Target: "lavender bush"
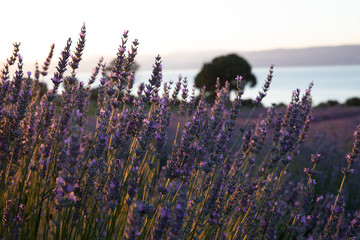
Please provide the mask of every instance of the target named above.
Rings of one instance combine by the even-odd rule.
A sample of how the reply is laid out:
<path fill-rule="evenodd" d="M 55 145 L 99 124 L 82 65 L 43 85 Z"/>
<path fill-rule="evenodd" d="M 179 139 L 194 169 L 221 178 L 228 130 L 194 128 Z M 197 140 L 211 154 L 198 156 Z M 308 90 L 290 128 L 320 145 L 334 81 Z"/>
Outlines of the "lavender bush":
<path fill-rule="evenodd" d="M 245 121 L 239 121 L 244 89 L 242 77 L 236 77 L 237 89 L 234 99 L 229 103 L 229 83 L 222 88 L 217 84 L 216 99 L 212 107 L 205 101 L 204 90 L 197 104 L 193 93 L 190 97 L 187 79 L 180 77 L 173 87 L 171 83 L 162 84 L 162 63 L 160 55 L 156 57 L 148 84 L 140 84 L 134 100 L 130 102 L 135 75 L 132 71 L 138 47 L 138 40 L 128 44 L 128 31 L 124 32 L 111 74 L 105 74 L 106 64 L 100 59 L 87 83 L 79 82 L 76 75 L 85 45 L 86 28 L 84 24 L 74 50 L 70 38 L 60 55 L 55 72 L 50 78 L 54 87 L 41 96 L 40 91 L 41 83 L 48 75 L 48 69 L 54 54 L 54 44 L 40 71 L 37 63 L 34 72 L 23 73 L 23 61 L 19 52 L 20 44 L 15 43 L 13 52 L 1 71 L 0 94 L 0 208 L 2 219 L 0 238 L 7 239 L 360 239 L 360 218 L 357 206 L 346 209 L 349 194 L 346 183 L 356 167 L 360 149 L 360 126 L 355 130 L 352 149 L 341 161 L 337 159 L 338 172 L 341 176 L 335 193 L 320 191 L 316 184 L 331 171 L 321 172 L 319 166 L 329 164 L 315 147 L 313 153 L 303 151 L 313 113 L 311 94 L 312 83 L 303 95 L 298 88 L 292 94 L 290 102 L 282 112 L 274 104 L 258 119 L 251 118 L 252 110 Z M 98 94 L 95 131 L 88 127 L 88 110 L 92 85 L 100 73 L 100 82 Z M 254 111 L 266 95 L 272 81 L 273 65 L 263 87 L 254 101 Z M 299 161 L 305 166 L 300 174 L 295 174 Z M 15 74 L 10 78 L 10 68 L 17 63 Z M 173 107 L 175 102 L 181 102 L 176 113 Z M 61 101 L 61 107 L 57 109 L 56 101 Z M 175 134 L 169 134 L 173 125 Z"/>

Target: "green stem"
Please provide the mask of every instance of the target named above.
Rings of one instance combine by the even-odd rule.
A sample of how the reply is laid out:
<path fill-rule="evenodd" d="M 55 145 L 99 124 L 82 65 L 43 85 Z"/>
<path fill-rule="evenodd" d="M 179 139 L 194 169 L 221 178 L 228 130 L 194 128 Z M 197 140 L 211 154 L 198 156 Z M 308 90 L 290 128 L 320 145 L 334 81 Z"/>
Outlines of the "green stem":
<path fill-rule="evenodd" d="M 214 169 L 213 175 L 211 180 L 210 185 L 205 198 L 203 202 L 202 206 L 197 219 L 193 228 L 192 232 L 190 234 L 190 239 L 193 239 L 195 232 L 201 216 L 204 209 L 204 207 L 208 199 L 214 183 L 215 178 L 218 168 L 218 166 L 215 166 L 215 171 Z"/>

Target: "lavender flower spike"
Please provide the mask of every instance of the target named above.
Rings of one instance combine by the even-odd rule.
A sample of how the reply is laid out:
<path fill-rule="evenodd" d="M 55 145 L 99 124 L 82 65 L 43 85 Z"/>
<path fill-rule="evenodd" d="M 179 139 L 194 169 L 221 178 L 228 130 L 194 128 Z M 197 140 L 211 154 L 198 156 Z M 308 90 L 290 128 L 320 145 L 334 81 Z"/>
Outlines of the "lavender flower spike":
<path fill-rule="evenodd" d="M 73 56 L 71 56 L 72 60 L 69 64 L 69 65 L 73 70 L 73 74 L 78 67 L 79 63 L 81 60 L 82 55 L 85 45 L 85 38 L 86 32 L 85 23 L 84 23 L 81 29 L 81 31 L 79 35 L 79 39 Z"/>
<path fill-rule="evenodd" d="M 54 84 L 54 87 L 55 93 L 58 88 L 60 84 L 62 81 L 64 72 L 66 71 L 67 63 L 70 56 L 70 47 L 72 43 L 71 39 L 69 38 L 63 52 L 61 54 L 61 58 L 60 56 L 59 60 L 57 68 L 56 66 L 57 72 L 55 72 L 53 78 L 51 79 Z"/>
<path fill-rule="evenodd" d="M 266 95 L 267 91 L 269 90 L 270 84 L 272 80 L 273 74 L 273 69 L 274 65 L 271 65 L 270 68 L 269 73 L 262 88 L 263 92 L 259 91 L 259 94 L 254 101 L 254 105 L 257 107 L 259 106 L 262 100 Z"/>
<path fill-rule="evenodd" d="M 41 75 L 45 77 L 48 73 L 49 72 L 47 72 L 51 62 L 51 58 L 52 59 L 55 46 L 55 44 L 53 43 L 50 48 L 50 51 L 47 58 L 46 59 L 42 68 L 43 72 L 42 70 Z"/>

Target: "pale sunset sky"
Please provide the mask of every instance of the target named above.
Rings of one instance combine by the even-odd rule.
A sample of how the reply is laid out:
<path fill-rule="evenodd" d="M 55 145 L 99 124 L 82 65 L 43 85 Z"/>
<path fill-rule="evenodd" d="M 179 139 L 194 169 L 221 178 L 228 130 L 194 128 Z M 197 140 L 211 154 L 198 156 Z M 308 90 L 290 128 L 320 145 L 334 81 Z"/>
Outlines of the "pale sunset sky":
<path fill-rule="evenodd" d="M 282 48 L 299 48 L 317 46 L 331 46 L 355 44 L 360 44 L 360 0 L 305 0 L 301 1 L 283 0 L 244 0 L 205 1 L 189 0 L 173 1 L 167 0 L 154 0 L 114 1 L 110 0 L 92 1 L 63 0 L 59 1 L 22 0 L 12 1 L 2 1 L 0 18 L 1 26 L 0 49 L 0 63 L 4 62 L 11 54 L 13 42 L 21 42 L 20 52 L 26 62 L 32 62 L 38 59 L 41 64 L 45 59 L 51 44 L 56 43 L 54 57 L 57 58 L 65 45 L 67 38 L 71 37 L 73 41 L 73 49 L 83 22 L 87 25 L 87 40 L 83 58 L 91 57 L 110 56 L 115 57 L 123 30 L 129 30 L 129 41 L 137 38 L 140 43 L 138 51 L 139 55 L 165 55 L 169 53 L 188 51 L 218 50 L 233 51 L 249 51 Z"/>

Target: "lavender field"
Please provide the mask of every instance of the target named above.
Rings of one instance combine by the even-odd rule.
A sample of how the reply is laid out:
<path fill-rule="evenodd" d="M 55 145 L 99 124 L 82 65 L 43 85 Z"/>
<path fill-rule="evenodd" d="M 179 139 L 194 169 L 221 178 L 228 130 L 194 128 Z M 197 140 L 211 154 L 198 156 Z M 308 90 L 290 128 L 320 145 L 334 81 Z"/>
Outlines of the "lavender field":
<path fill-rule="evenodd" d="M 322 109 L 312 107 L 311 82 L 307 89 L 289 89 L 289 102 L 284 106 L 261 107 L 261 102 L 271 88 L 274 67 L 270 66 L 268 75 L 264 77 L 263 85 L 251 108 L 243 107 L 244 82 L 241 76 L 236 77 L 237 88 L 234 100 L 229 100 L 229 84 L 221 88 L 218 82 L 215 103 L 206 102 L 203 88 L 198 101 L 186 78 L 181 77 L 174 83 L 163 83 L 161 57 L 156 55 L 150 80 L 133 90 L 135 75 L 132 69 L 139 44 L 136 39 L 129 43 L 127 30 L 123 35 L 110 75 L 105 70 L 107 65 L 101 58 L 87 82 L 78 81 L 77 72 L 85 46 L 86 29 L 84 24 L 76 43 L 68 40 L 57 61 L 53 44 L 45 63 L 35 65 L 35 70 L 24 73 L 20 45 L 14 42 L 14 50 L 2 68 L 0 86 L 0 213 L 2 217 L 0 239 L 254 239 L 360 239 L 360 193 L 358 185 L 360 180 L 358 159 L 360 151 L 360 108 L 337 107 Z M 96 114 L 89 114 L 91 89 L 99 87 Z M 51 79 L 53 88 L 43 93 L 41 86 Z M 57 66 L 54 73 L 47 72 L 51 63 Z M 100 86 L 92 86 L 98 78 Z"/>

